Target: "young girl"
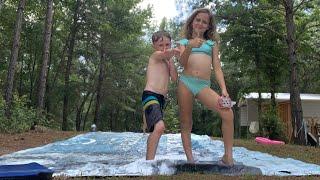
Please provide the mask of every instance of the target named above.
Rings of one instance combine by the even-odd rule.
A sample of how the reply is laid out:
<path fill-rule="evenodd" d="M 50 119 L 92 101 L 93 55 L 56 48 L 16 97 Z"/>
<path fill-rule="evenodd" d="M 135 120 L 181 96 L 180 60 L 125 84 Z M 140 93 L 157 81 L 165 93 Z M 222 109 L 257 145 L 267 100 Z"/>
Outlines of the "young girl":
<path fill-rule="evenodd" d="M 178 96 L 181 131 L 181 136 L 185 153 L 189 162 L 194 162 L 192 151 L 191 142 L 192 118 L 192 110 L 194 98 L 196 98 L 209 109 L 214 110 L 222 117 L 222 129 L 225 152 L 223 156 L 219 162 L 227 166 L 233 166 L 233 157 L 232 153 L 234 129 L 233 120 L 234 116 L 231 108 L 220 106 L 219 102 L 222 98 L 230 100 L 225 83 L 219 57 L 219 49 L 216 28 L 213 15 L 209 9 L 202 8 L 194 11 L 185 24 L 182 33 L 185 39 L 180 40 L 180 62 L 184 69 L 180 77 L 178 88 Z M 213 68 L 215 75 L 220 87 L 222 95 L 221 96 L 215 91 L 210 88 L 211 66 Z"/>

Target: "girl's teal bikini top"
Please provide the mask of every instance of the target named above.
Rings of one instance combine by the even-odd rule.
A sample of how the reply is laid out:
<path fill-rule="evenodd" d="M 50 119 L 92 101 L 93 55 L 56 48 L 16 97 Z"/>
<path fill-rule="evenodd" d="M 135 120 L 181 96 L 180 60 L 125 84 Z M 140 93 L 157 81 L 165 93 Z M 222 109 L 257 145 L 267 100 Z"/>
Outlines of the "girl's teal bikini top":
<path fill-rule="evenodd" d="M 204 53 L 210 56 L 212 56 L 212 48 L 215 44 L 215 42 L 211 40 L 207 40 L 205 41 L 204 41 L 202 45 L 198 48 L 192 48 L 192 53 Z M 186 46 L 189 42 L 189 40 L 187 39 L 183 39 L 179 41 L 179 44 Z"/>

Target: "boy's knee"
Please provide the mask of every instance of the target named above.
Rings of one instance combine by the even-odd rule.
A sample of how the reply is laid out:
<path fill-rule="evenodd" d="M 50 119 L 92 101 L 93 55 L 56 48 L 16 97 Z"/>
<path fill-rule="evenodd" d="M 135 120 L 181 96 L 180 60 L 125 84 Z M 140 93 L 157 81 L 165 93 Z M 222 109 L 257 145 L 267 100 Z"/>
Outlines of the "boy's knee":
<path fill-rule="evenodd" d="M 163 133 L 165 129 L 165 125 L 164 125 L 163 121 L 160 121 L 155 125 L 154 132 L 161 134 Z"/>

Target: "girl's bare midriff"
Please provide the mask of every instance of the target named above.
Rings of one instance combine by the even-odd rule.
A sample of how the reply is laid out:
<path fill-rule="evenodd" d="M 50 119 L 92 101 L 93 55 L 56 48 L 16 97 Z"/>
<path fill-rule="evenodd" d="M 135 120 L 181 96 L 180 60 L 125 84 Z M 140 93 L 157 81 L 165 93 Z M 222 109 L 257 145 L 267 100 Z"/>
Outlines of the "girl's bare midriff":
<path fill-rule="evenodd" d="M 196 53 L 192 54 L 190 54 L 187 65 L 184 68 L 183 74 L 199 78 L 201 79 L 210 80 L 212 58 L 206 54 Z"/>

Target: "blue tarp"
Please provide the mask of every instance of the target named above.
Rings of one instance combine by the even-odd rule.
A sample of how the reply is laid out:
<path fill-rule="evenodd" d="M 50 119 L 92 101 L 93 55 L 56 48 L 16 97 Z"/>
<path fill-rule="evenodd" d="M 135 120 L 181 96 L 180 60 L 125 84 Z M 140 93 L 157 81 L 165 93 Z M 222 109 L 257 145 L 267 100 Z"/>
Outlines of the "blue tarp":
<path fill-rule="evenodd" d="M 6 165 L 0 165 L 0 178 L 11 178 L 20 177 L 18 178 L 25 177 L 33 177 L 31 178 L 43 177 L 40 179 L 46 179 L 52 177 L 53 171 L 53 170 L 48 169 L 48 168 L 37 163 L 29 163 L 27 164 Z"/>
<path fill-rule="evenodd" d="M 212 173 L 235 175 L 239 173 L 246 174 L 258 174 L 253 169 L 260 168 L 262 175 L 273 176 L 292 176 L 315 175 L 320 175 L 320 166 L 316 164 L 312 164 L 289 158 L 282 158 L 255 151 L 251 151 L 241 147 L 233 147 L 234 160 L 240 165 L 230 169 L 223 168 L 211 164 L 220 160 L 224 153 L 224 146 L 222 141 L 214 140 L 209 136 L 192 134 L 191 136 L 193 153 L 196 160 L 201 163 L 209 161 L 209 165 L 200 165 L 195 168 L 184 165 L 186 162 L 186 156 L 183 149 L 181 138 L 181 134 L 164 134 L 160 139 L 155 159 L 147 161 L 145 159 L 147 139 L 149 135 L 141 133 L 123 132 L 119 133 L 113 132 L 90 132 L 65 140 L 56 142 L 40 147 L 24 150 L 10 154 L 0 156 L 0 165 L 25 164 L 35 162 L 54 170 L 53 177 L 58 176 L 76 177 L 83 176 L 103 177 L 106 176 L 140 176 L 163 175 L 172 175 L 184 171 L 202 171 Z"/>

